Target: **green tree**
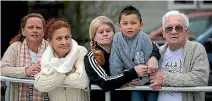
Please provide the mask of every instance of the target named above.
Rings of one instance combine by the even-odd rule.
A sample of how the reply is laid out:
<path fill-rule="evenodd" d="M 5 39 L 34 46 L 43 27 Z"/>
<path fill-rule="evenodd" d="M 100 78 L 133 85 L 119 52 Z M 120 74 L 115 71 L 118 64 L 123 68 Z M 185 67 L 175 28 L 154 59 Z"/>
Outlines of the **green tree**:
<path fill-rule="evenodd" d="M 71 25 L 72 34 L 73 38 L 82 44 L 86 41 L 89 41 L 86 39 L 89 39 L 89 27 L 90 23 L 95 17 L 100 16 L 106 16 L 110 18 L 114 21 L 116 21 L 118 18 L 119 10 L 121 8 L 114 3 L 106 1 L 69 1 L 65 1 L 64 4 L 65 6 L 64 13 L 63 17 L 67 20 L 68 20 Z"/>

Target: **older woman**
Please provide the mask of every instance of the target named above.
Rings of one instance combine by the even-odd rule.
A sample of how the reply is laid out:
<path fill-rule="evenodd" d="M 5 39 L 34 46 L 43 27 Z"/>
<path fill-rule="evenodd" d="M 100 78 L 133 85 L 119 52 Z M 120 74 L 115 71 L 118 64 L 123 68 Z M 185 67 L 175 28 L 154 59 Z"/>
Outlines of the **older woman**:
<path fill-rule="evenodd" d="M 71 32 L 70 25 L 66 21 L 58 19 L 53 19 L 48 22 L 46 29 L 48 36 L 50 45 L 47 48 L 42 57 L 41 64 L 41 72 L 35 76 L 35 85 L 38 90 L 44 92 L 48 92 L 50 101 L 88 101 L 89 99 L 89 92 L 84 90 L 88 85 L 89 83 L 86 72 L 85 73 L 84 63 L 83 59 L 87 52 L 86 48 L 83 47 L 77 44 L 77 42 L 71 38 Z M 61 85 L 68 85 L 73 88 L 70 88 L 62 87 Z"/>
<path fill-rule="evenodd" d="M 40 66 L 39 62 L 43 53 L 48 45 L 47 43 L 48 42 L 43 39 L 44 34 L 45 20 L 40 14 L 32 13 L 27 15 L 21 20 L 21 28 L 20 32 L 16 37 L 11 40 L 10 44 L 11 44 L 4 54 L 4 55 L 1 61 L 1 75 L 6 76 L 8 76 L 18 78 L 27 78 L 32 77 L 39 72 L 40 72 Z M 11 83 L 10 96 L 10 101 L 41 101 L 48 100 L 47 96 L 43 93 L 40 92 L 32 85 L 20 83 Z"/>

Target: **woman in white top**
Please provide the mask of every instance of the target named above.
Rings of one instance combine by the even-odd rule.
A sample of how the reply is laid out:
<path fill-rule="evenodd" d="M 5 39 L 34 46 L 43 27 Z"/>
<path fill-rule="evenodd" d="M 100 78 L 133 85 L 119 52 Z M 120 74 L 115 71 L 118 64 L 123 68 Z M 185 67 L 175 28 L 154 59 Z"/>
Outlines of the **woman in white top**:
<path fill-rule="evenodd" d="M 66 21 L 58 19 L 51 19 L 48 23 L 46 29 L 46 34 L 48 34 L 48 40 L 50 45 L 47 48 L 42 57 L 41 64 L 41 72 L 35 76 L 35 82 L 34 84 L 37 89 L 42 92 L 48 92 L 49 97 L 50 101 L 88 101 L 89 99 L 89 92 L 84 90 L 88 87 L 89 81 L 87 75 L 85 71 L 83 59 L 87 52 L 86 48 L 83 47 L 77 44 L 77 42 L 71 38 L 71 30 L 70 25 Z M 66 85 L 71 86 L 71 88 L 67 88 L 60 85 Z"/>

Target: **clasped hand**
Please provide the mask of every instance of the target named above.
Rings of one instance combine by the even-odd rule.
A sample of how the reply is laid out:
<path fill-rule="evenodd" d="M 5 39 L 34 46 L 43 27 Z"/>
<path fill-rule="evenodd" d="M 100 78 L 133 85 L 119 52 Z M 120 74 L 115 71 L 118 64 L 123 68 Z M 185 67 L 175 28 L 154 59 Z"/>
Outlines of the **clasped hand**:
<path fill-rule="evenodd" d="M 146 65 L 142 64 L 138 65 L 134 67 L 139 77 L 147 76 L 149 73 L 150 79 L 150 85 L 149 85 L 153 90 L 157 90 L 161 89 L 162 84 L 164 76 L 164 73 L 162 72 L 157 72 L 158 66 L 158 62 L 156 58 L 155 57 L 151 57 L 148 61 Z"/>
<path fill-rule="evenodd" d="M 40 61 L 39 61 L 35 63 L 34 63 L 30 66 L 26 68 L 26 75 L 29 76 L 34 75 L 40 72 L 41 68 Z"/>

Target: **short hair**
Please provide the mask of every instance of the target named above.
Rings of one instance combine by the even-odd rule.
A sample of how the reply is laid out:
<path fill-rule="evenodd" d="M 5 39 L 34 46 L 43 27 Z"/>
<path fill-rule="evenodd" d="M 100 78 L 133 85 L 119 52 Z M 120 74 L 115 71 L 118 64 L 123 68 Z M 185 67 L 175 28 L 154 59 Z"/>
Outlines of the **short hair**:
<path fill-rule="evenodd" d="M 71 27 L 69 23 L 64 19 L 60 19 L 50 18 L 47 23 L 45 30 L 45 36 L 46 34 L 45 39 L 52 39 L 53 34 L 57 29 L 64 28 L 64 27 L 69 29 L 71 33 Z"/>
<path fill-rule="evenodd" d="M 119 24 L 122 16 L 122 15 L 126 15 L 135 14 L 138 18 L 141 23 L 142 21 L 142 19 L 141 14 L 138 9 L 130 5 L 131 6 L 127 6 L 120 12 L 119 17 Z"/>
<path fill-rule="evenodd" d="M 189 27 L 189 21 L 188 17 L 184 14 L 179 12 L 180 11 L 174 10 L 172 10 L 168 12 L 162 17 L 162 23 L 163 29 L 165 27 L 165 23 L 166 19 L 170 16 L 179 16 L 183 19 L 186 26 L 187 27 Z"/>

